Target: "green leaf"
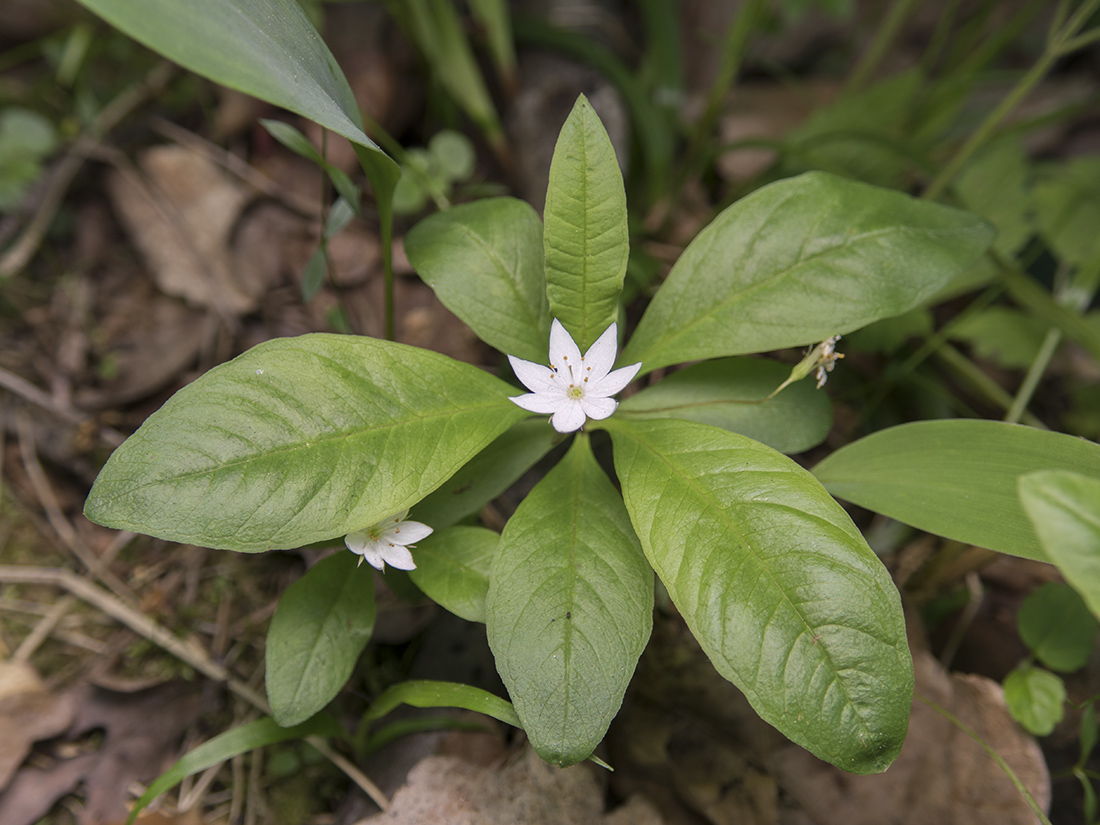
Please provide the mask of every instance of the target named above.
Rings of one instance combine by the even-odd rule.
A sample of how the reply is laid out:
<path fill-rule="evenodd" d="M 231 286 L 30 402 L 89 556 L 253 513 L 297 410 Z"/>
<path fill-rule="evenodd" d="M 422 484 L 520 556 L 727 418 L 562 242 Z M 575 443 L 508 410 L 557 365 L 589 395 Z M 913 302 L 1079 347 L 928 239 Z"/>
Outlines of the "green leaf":
<path fill-rule="evenodd" d="M 546 761 L 565 767 L 587 758 L 599 744 L 618 709 L 652 627 L 653 576 L 635 537 L 621 499 L 593 457 L 587 436 L 581 434 L 561 462 L 538 483 L 507 523 L 492 570 L 487 605 L 487 633 L 499 672 L 535 751 Z"/>
<path fill-rule="evenodd" d="M 754 439 L 784 453 L 804 452 L 822 442 L 832 426 L 833 410 L 827 394 L 817 391 L 812 381 L 802 381 L 789 386 L 772 399 L 759 403 L 788 377 L 791 368 L 778 362 L 751 358 L 727 358 L 701 363 L 673 373 L 659 382 L 624 400 L 617 411 L 620 416 L 644 418 L 679 418 L 720 427 Z"/>
<path fill-rule="evenodd" d="M 292 727 L 310 718 L 321 710 L 337 695 L 349 678 L 357 660 L 370 638 L 375 620 L 374 582 L 371 568 L 357 571 L 355 555 L 341 551 L 320 561 L 283 592 L 268 631 L 265 653 L 266 665 L 266 689 L 274 720 L 283 727 Z"/>
<path fill-rule="evenodd" d="M 294 0 L 189 0 L 185 4 L 174 0 L 80 0 L 82 4 L 134 39 L 196 73 L 310 119 L 385 158 L 374 142 L 363 133 L 357 105 L 345 78 L 325 43 Z"/>
<path fill-rule="evenodd" d="M 979 357 L 1005 367 L 1028 367 L 1035 359 L 1050 327 L 1045 323 L 1010 307 L 996 306 L 971 314 L 951 327 L 951 338 L 970 342 Z"/>
<path fill-rule="evenodd" d="M 442 130 L 434 135 L 429 142 L 428 149 L 432 164 L 437 168 L 439 174 L 449 181 L 462 181 L 469 177 L 475 169 L 476 156 L 473 144 L 464 134 L 450 130 Z"/>
<path fill-rule="evenodd" d="M 1012 136 L 993 142 L 966 164 L 953 186 L 965 207 L 987 218 L 997 227 L 999 233 L 993 247 L 1006 256 L 1014 256 L 1033 234 L 1033 218 L 1027 185 L 1030 173 L 1026 154 L 1019 139 Z"/>
<path fill-rule="evenodd" d="M 602 423 L 613 438 L 615 465 L 629 514 L 648 558 L 692 632 L 720 674 L 738 686 L 763 719 L 819 757 L 855 774 L 883 771 L 899 752 L 906 734 L 914 680 L 899 596 L 889 576 L 846 514 L 810 474 L 786 457 L 744 436 L 696 423 L 669 419 L 638 422 L 612 418 Z"/>
<path fill-rule="evenodd" d="M 649 306 L 620 360 L 624 363 L 643 362 L 643 373 L 668 364 L 810 344 L 913 309 L 975 261 L 993 240 L 993 228 L 975 215 L 819 172 L 814 172 L 768 185 L 724 210 L 687 248 Z"/>
<path fill-rule="evenodd" d="M 291 728 L 280 727 L 271 717 L 244 724 L 223 733 L 198 746 L 179 759 L 175 764 L 153 782 L 136 802 L 127 819 L 127 825 L 133 822 L 144 808 L 157 797 L 181 782 L 185 778 L 239 755 L 263 747 L 310 736 L 341 737 L 343 732 L 331 716 L 323 713 L 304 723 Z"/>
<path fill-rule="evenodd" d="M 1017 613 L 1017 623 L 1021 639 L 1041 662 L 1052 670 L 1070 673 L 1084 667 L 1089 658 L 1100 623 L 1093 617 L 1081 596 L 1069 585 L 1048 582 L 1029 595 Z M 1096 505 L 1100 509 L 1100 499 Z"/>
<path fill-rule="evenodd" d="M 458 206 L 420 221 L 406 236 L 405 245 L 409 260 L 421 278 L 433 288 L 442 303 L 463 321 L 485 342 L 505 353 L 539 363 L 547 362 L 550 321 L 542 256 L 542 225 L 535 211 L 526 203 L 512 198 L 494 198 Z"/>
<path fill-rule="evenodd" d="M 300 289 L 303 302 L 309 302 L 323 288 L 327 266 L 327 253 L 325 247 L 321 246 L 314 250 L 307 262 L 302 274 Z"/>
<path fill-rule="evenodd" d="M 491 530 L 473 526 L 456 526 L 437 531 L 416 545 L 416 568 L 409 573 L 410 578 L 424 594 L 454 614 L 469 621 L 485 623 L 486 619 L 486 596 L 489 586 L 489 574 L 501 536 Z"/>
<path fill-rule="evenodd" d="M 1054 562 L 1066 580 L 1083 598 L 1094 616 L 1100 619 L 1100 478 L 1094 462 L 1090 476 L 1073 472 L 1053 471 L 1031 473 L 1020 478 L 1018 484 L 1021 503 L 1049 559 Z"/>
<path fill-rule="evenodd" d="M 507 400 L 514 388 L 476 368 L 426 350 L 363 337 L 315 334 L 269 341 L 216 368 L 178 392 L 109 458 L 91 492 L 84 511 L 90 519 L 106 526 L 143 532 L 173 541 L 247 552 L 292 548 L 344 535 L 404 510 L 427 495 L 526 413 Z"/>
<path fill-rule="evenodd" d="M 1060 677 L 1043 669 L 1026 666 L 1022 666 L 1013 670 L 1004 680 L 1004 697 L 1011 715 L 1027 730 L 1035 736 L 1044 736 L 1050 734 L 1063 717 L 1066 692 L 1064 683 Z"/>
<path fill-rule="evenodd" d="M 1033 191 L 1033 201 L 1039 226 L 1044 238 L 1058 257 L 1071 264 L 1087 264 L 1100 257 L 1100 243 L 1096 230 L 1100 222 L 1100 159 L 1093 157 L 1082 157 L 1069 162 L 1043 166 Z"/>
<path fill-rule="evenodd" d="M 520 719 L 509 702 L 479 688 L 457 683 L 427 680 L 418 680 L 396 684 L 387 689 L 374 700 L 363 719 L 369 723 L 384 716 L 403 703 L 420 708 L 452 707 L 465 709 L 484 714 L 515 727 L 521 727 Z"/>
<path fill-rule="evenodd" d="M 260 119 L 259 123 L 273 137 L 286 148 L 320 166 L 324 163 L 323 159 L 312 143 L 300 130 L 285 122 L 271 119 Z"/>
<path fill-rule="evenodd" d="M 1076 470 L 1100 479 L 1100 446 L 1068 435 L 999 422 L 971 420 L 942 420 L 911 423 L 883 430 L 841 448 L 814 467 L 813 472 L 833 495 L 925 531 L 1001 552 L 1048 561 L 1017 498 L 1016 480 L 1021 474 L 1048 469 Z"/>
<path fill-rule="evenodd" d="M 544 213 L 545 227 L 544 237 L 547 289 L 551 314 L 565 326 L 583 352 L 618 318 L 618 309 L 629 253 L 626 199 L 622 176 L 611 142 L 602 124 L 586 98 L 581 94 L 560 132 L 552 159 Z"/>
<path fill-rule="evenodd" d="M 522 421 L 500 436 L 431 494 L 412 508 L 410 518 L 439 529 L 456 523 L 466 517 L 475 513 L 506 490 L 564 438 L 547 425 L 543 418 Z"/>

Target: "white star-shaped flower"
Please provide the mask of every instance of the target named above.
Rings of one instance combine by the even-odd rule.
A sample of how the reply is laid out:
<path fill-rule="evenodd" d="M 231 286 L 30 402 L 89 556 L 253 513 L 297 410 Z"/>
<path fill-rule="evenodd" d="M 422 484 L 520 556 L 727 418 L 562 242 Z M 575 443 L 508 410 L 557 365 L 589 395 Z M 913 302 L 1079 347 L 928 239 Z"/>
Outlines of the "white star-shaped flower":
<path fill-rule="evenodd" d="M 371 566 L 383 571 L 387 563 L 396 569 L 411 570 L 416 567 L 410 551 L 413 547 L 413 542 L 422 540 L 433 532 L 432 528 L 422 523 L 404 520 L 408 513 L 407 511 L 388 518 L 364 531 L 353 532 L 345 537 L 345 543 L 348 549 L 361 556 L 359 564 L 365 559 Z"/>
<path fill-rule="evenodd" d="M 600 420 L 610 417 L 619 403 L 610 397 L 623 389 L 639 371 L 641 362 L 611 372 L 617 353 L 617 324 L 612 323 L 583 356 L 574 340 L 556 318 L 552 324 L 549 343 L 549 367 L 510 356 L 509 360 L 517 377 L 532 392 L 509 399 L 519 406 L 532 412 L 552 415 L 551 423 L 558 432 L 567 433 L 579 430 L 588 418 Z"/>

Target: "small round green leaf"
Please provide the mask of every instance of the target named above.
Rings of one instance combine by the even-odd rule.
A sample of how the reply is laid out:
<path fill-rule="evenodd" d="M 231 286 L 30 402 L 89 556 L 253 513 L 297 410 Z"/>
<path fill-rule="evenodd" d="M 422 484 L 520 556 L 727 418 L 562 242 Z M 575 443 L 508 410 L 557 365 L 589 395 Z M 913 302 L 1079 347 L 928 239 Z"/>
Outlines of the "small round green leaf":
<path fill-rule="evenodd" d="M 1069 673 L 1084 667 L 1092 651 L 1097 631 L 1100 625 L 1090 612 L 1081 596 L 1070 586 L 1058 583 L 1047 583 L 1027 597 L 1017 615 L 1018 628 L 1022 640 L 1041 662 L 1052 670 Z"/>
<path fill-rule="evenodd" d="M 1027 730 L 1035 736 L 1044 736 L 1050 734 L 1063 717 L 1066 697 L 1065 685 L 1060 677 L 1044 669 L 1025 666 L 1012 671 L 1004 681 L 1004 696 L 1011 715 Z"/>

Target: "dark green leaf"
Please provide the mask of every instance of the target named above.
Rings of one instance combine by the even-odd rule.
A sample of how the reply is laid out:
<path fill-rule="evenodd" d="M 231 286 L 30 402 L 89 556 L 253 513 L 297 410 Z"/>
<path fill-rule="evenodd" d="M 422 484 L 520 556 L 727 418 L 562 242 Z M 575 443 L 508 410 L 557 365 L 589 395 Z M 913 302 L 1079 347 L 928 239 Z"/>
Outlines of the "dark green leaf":
<path fill-rule="evenodd" d="M 86 515 L 98 523 L 191 544 L 250 552 L 300 546 L 357 531 L 410 507 L 433 490 L 526 413 L 507 400 L 514 388 L 474 367 L 422 349 L 362 337 L 316 334 L 267 342 L 214 369 L 177 393 L 109 458 L 86 503 Z"/>
<path fill-rule="evenodd" d="M 301 578 L 286 589 L 280 599 L 268 631 L 266 647 L 266 689 L 273 716 L 281 726 L 290 727 L 305 721 L 324 708 L 338 693 L 347 681 L 373 630 L 375 613 L 373 569 L 356 569 L 356 558 L 352 553 L 341 551 L 317 563 Z"/>
<path fill-rule="evenodd" d="M 327 256 L 325 247 L 318 247 L 312 254 L 308 260 L 302 274 L 300 289 L 303 302 L 309 302 L 320 291 L 324 284 L 327 266 Z"/>
<path fill-rule="evenodd" d="M 593 457 L 587 437 L 580 435 L 562 461 L 533 489 L 507 523 L 492 570 L 487 605 L 487 632 L 497 667 L 534 749 L 547 762 L 564 766 L 586 759 L 600 743 L 618 709 L 652 627 L 653 573 L 643 556 L 620 497 Z"/>
<path fill-rule="evenodd" d="M 1049 469 L 1075 470 L 1100 479 L 1100 446 L 1072 436 L 999 422 L 970 420 L 945 420 L 911 423 L 883 430 L 843 447 L 818 464 L 812 471 L 832 494 L 915 527 L 953 539 L 1002 552 L 1048 561 L 1017 498 L 1017 478 L 1024 473 Z"/>
<path fill-rule="evenodd" d="M 723 211 L 688 247 L 652 301 L 621 358 L 621 363 L 643 362 L 643 373 L 669 364 L 811 344 L 915 308 L 975 261 L 993 240 L 993 228 L 975 215 L 822 173 L 809 173 L 766 186 Z"/>
<path fill-rule="evenodd" d="M 717 426 L 750 437 L 784 453 L 797 453 L 810 449 L 823 441 L 833 422 L 832 405 L 827 395 L 817 390 L 812 381 L 802 381 L 789 386 L 771 400 L 760 403 L 788 377 L 791 367 L 773 361 L 748 358 L 728 358 L 698 364 L 676 372 L 621 402 L 618 414 L 625 417 L 654 418 L 679 418 Z"/>
<path fill-rule="evenodd" d="M 1027 597 L 1016 616 L 1020 637 L 1039 660 L 1050 669 L 1069 673 L 1084 667 L 1092 651 L 1097 631 L 1100 627 L 1079 594 L 1066 584 L 1046 583 Z"/>
<path fill-rule="evenodd" d="M 612 417 L 603 423 L 613 438 L 615 464 L 628 510 L 647 557 L 694 635 L 720 674 L 738 686 L 763 718 L 816 756 L 854 773 L 882 772 L 897 755 L 906 735 L 913 684 L 913 674 L 898 593 L 886 571 L 842 509 L 807 472 L 781 454 L 738 434 L 692 422 L 675 420 L 627 421 Z"/>
<path fill-rule="evenodd" d="M 415 559 L 417 567 L 408 575 L 424 594 L 454 614 L 469 621 L 485 623 L 486 617 L 485 601 L 489 586 L 489 573 L 501 538 L 496 532 L 480 527 L 456 526 L 437 531 L 416 545 Z"/>
<path fill-rule="evenodd" d="M 519 718 L 508 701 L 473 686 L 449 682 L 425 680 L 419 680 L 400 683 L 392 686 L 379 695 L 371 705 L 363 719 L 367 722 L 382 718 L 402 703 L 421 708 L 454 707 L 482 713 L 514 727 L 521 727 Z"/>

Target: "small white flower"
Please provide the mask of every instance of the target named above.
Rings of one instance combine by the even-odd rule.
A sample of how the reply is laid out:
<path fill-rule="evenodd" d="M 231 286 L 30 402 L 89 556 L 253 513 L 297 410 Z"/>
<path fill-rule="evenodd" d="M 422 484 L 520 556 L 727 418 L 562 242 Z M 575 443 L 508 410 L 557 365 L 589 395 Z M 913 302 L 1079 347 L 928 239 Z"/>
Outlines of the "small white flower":
<path fill-rule="evenodd" d="M 818 390 L 823 387 L 827 379 L 827 374 L 833 370 L 837 360 L 842 359 L 844 355 L 835 351 L 835 347 L 841 336 L 835 335 L 818 345 L 813 353 L 817 355 L 815 376 L 817 380 L 816 386 Z"/>
<path fill-rule="evenodd" d="M 639 371 L 641 362 L 611 372 L 617 353 L 617 325 L 613 322 L 582 356 L 574 340 L 556 318 L 552 323 L 549 345 L 549 367 L 510 356 L 509 360 L 517 377 L 532 392 L 509 399 L 519 406 L 532 412 L 553 415 L 551 423 L 558 432 L 567 433 L 579 430 L 588 418 L 600 420 L 610 417 L 619 403 L 610 397 L 623 389 Z"/>
<path fill-rule="evenodd" d="M 388 518 L 364 531 L 353 532 L 345 537 L 345 543 L 348 549 L 361 556 L 359 564 L 365 559 L 372 566 L 383 572 L 387 563 L 396 569 L 411 570 L 416 568 L 410 550 L 414 548 L 412 543 L 424 539 L 433 532 L 432 528 L 418 522 L 404 520 L 408 513 L 408 510 Z"/>

